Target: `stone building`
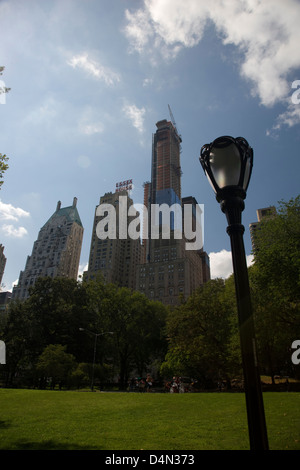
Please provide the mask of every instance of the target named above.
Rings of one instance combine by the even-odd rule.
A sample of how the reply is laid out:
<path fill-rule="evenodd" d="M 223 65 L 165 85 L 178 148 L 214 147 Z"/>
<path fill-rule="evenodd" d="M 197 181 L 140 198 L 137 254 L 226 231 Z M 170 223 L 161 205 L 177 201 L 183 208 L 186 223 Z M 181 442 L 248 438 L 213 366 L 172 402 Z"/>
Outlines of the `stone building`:
<path fill-rule="evenodd" d="M 25 300 L 29 295 L 29 288 L 35 284 L 37 278 L 44 277 L 61 277 L 77 279 L 84 230 L 82 224 L 77 208 L 77 199 L 75 196 L 72 206 L 62 208 L 60 200 L 57 204 L 56 210 L 50 218 L 40 230 L 37 239 L 34 243 L 32 253 L 27 259 L 24 271 L 20 272 L 18 283 L 13 290 L 13 299 L 17 299 Z"/>
<path fill-rule="evenodd" d="M 7 260 L 4 254 L 4 247 L 1 243 L 0 245 L 0 285 L 2 282 L 2 280 L 6 264 L 6 260 Z"/>
<path fill-rule="evenodd" d="M 254 223 L 249 224 L 250 236 L 251 237 L 252 249 L 252 250 L 254 254 L 257 249 L 256 242 L 256 234 L 262 221 L 276 216 L 276 210 L 275 206 L 270 206 L 266 208 L 257 209 L 256 213 L 257 215 L 257 222 L 252 222 Z"/>
<path fill-rule="evenodd" d="M 124 287 L 135 289 L 136 283 L 136 266 L 141 260 L 141 242 L 140 238 L 134 239 L 128 236 L 128 227 L 133 217 L 128 216 L 128 210 L 133 205 L 133 201 L 128 195 L 128 190 L 119 190 L 115 192 L 109 192 L 100 197 L 99 204 L 95 210 L 89 257 L 88 269 L 84 274 L 84 279 L 95 279 L 98 277 L 102 278 L 106 283 L 112 283 Z M 104 231 L 101 236 L 99 232 L 102 223 Z M 103 208 L 102 215 L 99 214 L 101 208 Z M 121 208 L 124 201 L 123 210 Z M 103 210 L 107 207 L 107 211 Z M 110 213 L 110 219 L 108 219 Z"/>

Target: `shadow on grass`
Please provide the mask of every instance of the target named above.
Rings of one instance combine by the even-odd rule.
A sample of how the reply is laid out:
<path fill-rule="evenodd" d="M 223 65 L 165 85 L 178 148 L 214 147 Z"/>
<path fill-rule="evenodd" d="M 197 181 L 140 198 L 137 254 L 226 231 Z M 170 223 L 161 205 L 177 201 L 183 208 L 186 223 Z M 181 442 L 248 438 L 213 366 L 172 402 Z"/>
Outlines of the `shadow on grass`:
<path fill-rule="evenodd" d="M 50 440 L 42 442 L 36 442 L 24 440 L 19 440 L 14 443 L 13 448 L 15 450 L 102 450 L 97 447 L 89 447 L 91 446 L 86 447 L 79 445 L 66 442 L 59 442 L 54 440 Z"/>
<path fill-rule="evenodd" d="M 12 425 L 7 421 L 4 421 L 0 420 L 0 429 L 6 429 Z"/>

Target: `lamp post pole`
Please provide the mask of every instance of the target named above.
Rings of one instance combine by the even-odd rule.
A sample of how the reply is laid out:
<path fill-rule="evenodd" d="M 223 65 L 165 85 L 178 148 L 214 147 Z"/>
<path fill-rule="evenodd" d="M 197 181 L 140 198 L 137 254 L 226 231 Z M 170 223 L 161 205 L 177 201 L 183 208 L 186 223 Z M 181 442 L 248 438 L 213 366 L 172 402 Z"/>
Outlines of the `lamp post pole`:
<path fill-rule="evenodd" d="M 200 162 L 216 194 L 216 198 L 226 216 L 228 224 L 227 231 L 230 238 L 236 295 L 242 360 L 250 445 L 251 450 L 268 450 L 268 442 L 260 377 L 256 352 L 256 345 L 254 323 L 243 236 L 244 232 L 244 227 L 241 222 L 246 192 L 251 176 L 253 161 L 253 151 L 246 140 L 240 137 L 236 139 L 224 135 L 213 142 L 202 147 L 200 157 Z"/>
<path fill-rule="evenodd" d="M 92 372 L 91 389 L 92 393 L 94 390 L 94 373 L 95 365 L 96 353 L 97 339 L 99 335 L 99 334 L 94 333 L 95 338 L 94 343 L 94 350 L 93 357 Z"/>
<path fill-rule="evenodd" d="M 89 333 L 94 335 L 95 337 L 94 344 L 93 361 L 92 366 L 92 370 L 91 389 L 92 393 L 94 389 L 94 374 L 95 364 L 96 354 L 97 340 L 98 336 L 101 336 L 107 334 L 113 334 L 113 332 L 108 331 L 110 332 L 96 333 L 92 332 L 83 328 L 79 328 L 80 331 L 86 331 Z"/>
<path fill-rule="evenodd" d="M 249 433 L 250 447 L 253 450 L 268 450 L 268 442 L 261 385 L 256 352 L 256 345 L 254 324 L 246 259 L 243 236 L 244 232 L 244 227 L 241 223 L 241 213 L 243 209 L 244 203 L 242 199 L 236 198 L 237 200 L 221 201 L 221 209 L 226 215 L 228 223 L 227 232 L 230 238 L 235 284 L 237 303 L 240 336 L 241 352 L 243 366 L 245 391 Z"/>

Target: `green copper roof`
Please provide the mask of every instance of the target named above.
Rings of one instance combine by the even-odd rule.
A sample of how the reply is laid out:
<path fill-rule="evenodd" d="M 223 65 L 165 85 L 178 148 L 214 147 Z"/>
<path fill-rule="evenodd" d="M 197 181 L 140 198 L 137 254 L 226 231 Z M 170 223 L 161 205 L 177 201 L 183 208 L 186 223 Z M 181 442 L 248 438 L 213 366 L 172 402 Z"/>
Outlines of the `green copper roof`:
<path fill-rule="evenodd" d="M 66 217 L 67 221 L 72 223 L 75 222 L 82 227 L 83 227 L 78 211 L 76 205 L 72 204 L 74 205 L 63 208 L 58 208 L 54 213 L 48 220 L 44 226 L 46 225 L 51 221 L 57 218 Z"/>

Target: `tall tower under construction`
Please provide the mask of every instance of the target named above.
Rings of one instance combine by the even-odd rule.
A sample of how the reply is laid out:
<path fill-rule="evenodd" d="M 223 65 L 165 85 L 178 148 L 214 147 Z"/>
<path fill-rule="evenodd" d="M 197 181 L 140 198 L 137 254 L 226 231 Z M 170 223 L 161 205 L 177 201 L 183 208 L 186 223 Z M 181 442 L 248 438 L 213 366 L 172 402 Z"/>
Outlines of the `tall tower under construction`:
<path fill-rule="evenodd" d="M 179 303 L 181 297 L 187 298 L 195 289 L 209 279 L 209 261 L 202 248 L 192 251 L 186 251 L 186 242 L 183 232 L 183 219 L 179 222 L 182 237 L 175 236 L 175 231 L 178 235 L 178 220 L 170 214 L 169 227 L 171 236 L 167 239 L 162 236 L 162 218 L 153 220 L 152 205 L 160 206 L 164 204 L 170 207 L 176 205 L 182 208 L 188 204 L 192 205 L 192 212 L 197 205 L 195 198 L 191 197 L 181 199 L 181 178 L 182 174 L 180 160 L 182 139 L 177 130 L 175 122 L 171 113 L 171 120 L 162 120 L 156 123 L 157 130 L 152 139 L 151 181 L 144 183 L 144 205 L 147 209 L 143 222 L 143 264 L 138 265 L 137 278 L 137 289 L 144 293 L 151 299 L 161 301 L 166 304 L 175 305 Z M 153 239 L 151 230 L 157 222 L 161 230 L 159 238 Z"/>
<path fill-rule="evenodd" d="M 153 136 L 152 147 L 151 182 L 144 183 L 144 204 L 148 211 L 148 223 L 147 225 L 149 233 L 145 245 L 145 252 L 146 260 L 150 261 L 152 244 L 151 241 L 150 230 L 152 221 L 150 208 L 152 204 L 166 204 L 170 206 L 177 204 L 181 205 L 181 172 L 180 161 L 181 139 L 174 124 L 171 121 L 163 120 L 156 123 L 157 131 Z M 171 226 L 171 230 L 175 228 Z"/>

